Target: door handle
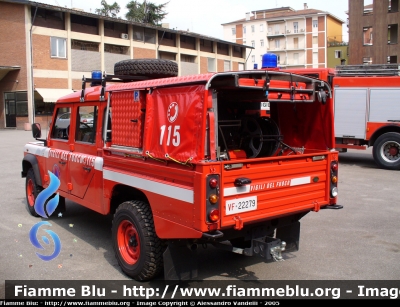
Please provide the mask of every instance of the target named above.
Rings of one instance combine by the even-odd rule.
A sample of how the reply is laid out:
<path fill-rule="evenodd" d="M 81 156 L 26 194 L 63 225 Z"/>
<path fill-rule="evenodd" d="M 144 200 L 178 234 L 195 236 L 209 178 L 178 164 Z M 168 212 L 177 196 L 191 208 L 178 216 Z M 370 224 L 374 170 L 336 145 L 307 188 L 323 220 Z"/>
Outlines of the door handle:
<path fill-rule="evenodd" d="M 91 167 L 85 167 L 84 165 L 83 169 L 88 172 L 90 172 L 91 171 Z"/>
<path fill-rule="evenodd" d="M 64 165 L 68 162 L 61 160 L 60 159 L 59 164 Z"/>

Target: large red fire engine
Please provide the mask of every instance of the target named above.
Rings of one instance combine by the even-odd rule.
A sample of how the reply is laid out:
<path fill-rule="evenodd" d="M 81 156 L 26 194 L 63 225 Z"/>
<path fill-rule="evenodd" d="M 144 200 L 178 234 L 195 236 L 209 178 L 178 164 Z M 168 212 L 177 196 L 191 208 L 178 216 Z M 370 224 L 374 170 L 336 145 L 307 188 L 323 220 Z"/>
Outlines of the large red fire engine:
<path fill-rule="evenodd" d="M 373 146 L 372 152 L 374 160 L 379 167 L 391 170 L 400 170 L 400 104 L 398 103 L 400 95 L 400 64 L 373 64 L 371 65 L 346 65 L 337 66 L 336 69 L 324 68 L 294 69 L 286 70 L 295 73 L 302 74 L 324 80 L 330 84 L 333 90 L 335 117 L 335 125 L 336 149 L 341 152 L 345 152 L 349 149 L 360 149 L 364 150 L 368 147 Z"/>
<path fill-rule="evenodd" d="M 116 256 L 123 272 L 137 280 L 150 280 L 164 269 L 164 279 L 175 280 L 197 277 L 196 248 L 208 244 L 248 256 L 261 256 L 267 261 L 283 259 L 282 251 L 297 251 L 299 247 L 300 219 L 310 212 L 328 208 L 337 209 L 338 177 L 338 153 L 335 149 L 333 104 L 330 84 L 321 80 L 271 69 L 204 74 L 178 77 L 176 62 L 161 60 L 141 59 L 118 62 L 115 66 L 115 75 L 110 76 L 97 72 L 89 79 L 83 79 L 82 90 L 61 98 L 57 101 L 47 137 L 41 140 L 40 125 L 32 124 L 32 132 L 36 140 L 25 145 L 21 176 L 26 178 L 26 193 L 28 209 L 35 216 L 34 204 L 39 192 L 49 186 L 49 170 L 59 178 L 59 207 L 64 207 L 66 198 L 104 215 L 113 214 L 112 236 Z M 265 111 L 270 103 L 270 117 Z"/>

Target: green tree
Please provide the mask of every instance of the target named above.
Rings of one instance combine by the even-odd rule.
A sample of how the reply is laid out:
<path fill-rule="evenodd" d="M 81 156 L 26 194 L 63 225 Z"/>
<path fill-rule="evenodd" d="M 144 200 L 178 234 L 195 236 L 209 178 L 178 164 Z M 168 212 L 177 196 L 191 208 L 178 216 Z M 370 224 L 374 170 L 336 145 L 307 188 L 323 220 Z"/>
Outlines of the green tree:
<path fill-rule="evenodd" d="M 105 0 L 101 0 L 101 4 L 103 7 L 99 9 L 95 9 L 95 12 L 98 14 L 103 16 L 116 18 L 118 14 L 120 11 L 120 7 L 118 3 L 116 2 L 115 2 L 111 5 L 109 5 Z"/>
<path fill-rule="evenodd" d="M 157 5 L 151 2 L 148 2 L 145 0 L 141 3 L 135 0 L 129 2 L 126 6 L 128 12 L 125 16 L 127 20 L 136 22 L 152 24 L 153 25 L 158 25 L 164 18 L 168 13 L 164 11 L 165 7 L 169 2 L 164 3 L 159 5 Z"/>

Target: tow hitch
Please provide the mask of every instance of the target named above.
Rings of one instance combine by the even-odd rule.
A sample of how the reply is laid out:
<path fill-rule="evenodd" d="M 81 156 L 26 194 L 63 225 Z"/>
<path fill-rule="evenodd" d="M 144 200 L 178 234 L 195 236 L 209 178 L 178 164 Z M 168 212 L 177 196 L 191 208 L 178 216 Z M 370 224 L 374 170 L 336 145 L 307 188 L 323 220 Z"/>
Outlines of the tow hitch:
<path fill-rule="evenodd" d="M 228 241 L 217 243 L 213 243 L 214 246 L 218 248 L 247 256 L 259 256 L 267 260 L 284 261 L 282 256 L 282 252 L 286 250 L 286 242 L 270 237 L 264 237 L 266 238 L 252 239 L 251 247 L 245 248 L 240 248 L 232 246 Z"/>
<path fill-rule="evenodd" d="M 285 251 L 286 242 L 282 241 L 279 239 L 272 238 L 270 237 L 266 237 L 265 240 L 261 239 L 253 239 L 251 247 L 244 249 L 243 254 L 247 256 L 252 256 L 257 255 L 268 260 L 283 261 L 282 252 Z"/>

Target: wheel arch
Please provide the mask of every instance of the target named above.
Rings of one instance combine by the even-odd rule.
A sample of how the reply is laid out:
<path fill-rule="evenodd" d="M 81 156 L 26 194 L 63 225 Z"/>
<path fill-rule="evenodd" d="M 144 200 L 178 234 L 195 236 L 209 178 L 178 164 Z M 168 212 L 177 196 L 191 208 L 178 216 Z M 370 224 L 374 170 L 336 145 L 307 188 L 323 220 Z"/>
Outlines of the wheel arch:
<path fill-rule="evenodd" d="M 392 125 L 388 126 L 386 126 L 382 127 L 374 132 L 371 137 L 369 141 L 369 146 L 373 146 L 378 138 L 383 134 L 391 132 L 400 133 L 400 126 Z"/>
<path fill-rule="evenodd" d="M 118 206 L 125 201 L 138 200 L 146 202 L 149 204 L 149 201 L 147 197 L 144 192 L 139 189 L 136 188 L 131 186 L 120 184 L 116 184 L 112 189 L 111 193 L 110 202 L 110 208 L 109 213 L 114 214 Z"/>
<path fill-rule="evenodd" d="M 43 186 L 41 176 L 38 160 L 37 160 L 36 156 L 35 156 L 31 154 L 26 154 L 28 155 L 25 155 L 22 161 L 22 167 L 21 178 L 25 178 L 29 169 L 32 168 L 34 172 L 36 181 L 39 186 Z"/>

